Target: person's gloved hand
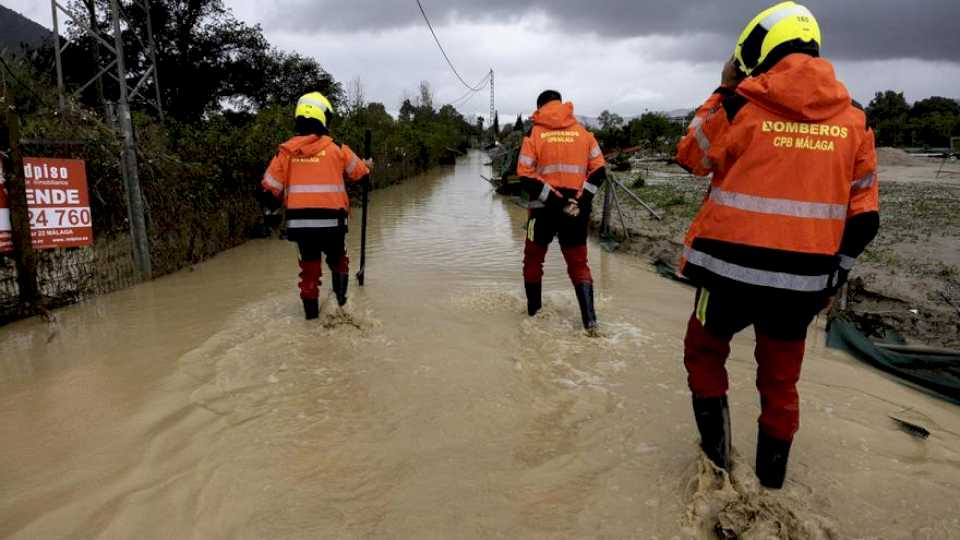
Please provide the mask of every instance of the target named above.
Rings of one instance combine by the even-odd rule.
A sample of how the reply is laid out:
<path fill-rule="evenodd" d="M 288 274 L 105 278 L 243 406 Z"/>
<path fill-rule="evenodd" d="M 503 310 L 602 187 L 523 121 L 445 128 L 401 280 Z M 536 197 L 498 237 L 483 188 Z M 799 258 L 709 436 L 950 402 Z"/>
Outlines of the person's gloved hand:
<path fill-rule="evenodd" d="M 585 214 L 592 211 L 592 207 L 594 196 L 594 194 L 588 191 L 584 190 L 578 199 L 580 211 L 581 214 Z"/>
<path fill-rule="evenodd" d="M 839 261 L 839 256 L 834 269 L 831 274 L 828 286 L 828 293 L 834 296 L 847 281 L 849 276 L 849 271 L 841 267 Z"/>
<path fill-rule="evenodd" d="M 581 211 L 578 199 L 571 198 L 567 200 L 567 203 L 563 210 L 566 215 L 570 217 L 575 218 L 579 216 Z"/>
<path fill-rule="evenodd" d="M 281 201 L 275 197 L 272 193 L 262 188 L 257 189 L 255 196 L 260 206 L 268 210 L 278 210 L 281 206 Z"/>

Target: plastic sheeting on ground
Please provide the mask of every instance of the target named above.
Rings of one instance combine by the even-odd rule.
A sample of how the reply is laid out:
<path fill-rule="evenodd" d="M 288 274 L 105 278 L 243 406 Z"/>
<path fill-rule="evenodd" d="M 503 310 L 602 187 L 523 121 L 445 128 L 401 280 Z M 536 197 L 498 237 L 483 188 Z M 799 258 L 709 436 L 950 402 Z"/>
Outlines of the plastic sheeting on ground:
<path fill-rule="evenodd" d="M 858 330 L 852 322 L 841 319 L 833 319 L 829 325 L 827 343 L 828 347 L 846 351 L 860 360 L 897 377 L 938 397 L 960 405 L 960 353 L 950 353 L 946 351 L 916 352 L 899 352 L 887 350 L 877 346 L 872 340 Z"/>

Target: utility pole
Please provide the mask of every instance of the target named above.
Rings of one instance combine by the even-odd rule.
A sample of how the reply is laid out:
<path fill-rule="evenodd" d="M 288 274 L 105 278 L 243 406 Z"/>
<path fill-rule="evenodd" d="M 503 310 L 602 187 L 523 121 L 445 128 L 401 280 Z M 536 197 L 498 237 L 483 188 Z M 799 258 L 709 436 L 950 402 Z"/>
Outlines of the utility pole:
<path fill-rule="evenodd" d="M 84 0 L 88 11 L 90 28 L 94 30 L 97 26 L 95 0 Z M 103 82 L 102 77 L 96 77 L 96 83 L 97 95 L 102 108 L 105 110 L 107 102 Z M 93 47 L 94 65 L 100 67 L 100 44 L 94 39 Z M 54 13 L 56 13 L 56 9 L 53 9 Z"/>
<path fill-rule="evenodd" d="M 147 40 L 148 52 L 152 65 L 156 104 L 161 123 L 165 122 L 165 117 L 162 105 L 161 90 L 158 72 L 158 64 L 156 56 L 156 43 L 154 37 L 152 25 L 152 17 L 150 11 L 150 0 L 142 0 L 142 7 L 145 12 L 148 42 Z"/>
<path fill-rule="evenodd" d="M 495 107 L 495 95 L 494 72 L 491 67 L 490 74 L 490 103 L 489 124 L 491 127 L 494 125 Z M 497 139 L 497 135 L 495 132 L 493 135 L 493 140 L 495 143 Z"/>
<path fill-rule="evenodd" d="M 121 32 L 118 0 L 111 0 L 113 29 L 120 94 L 118 105 L 118 120 L 123 140 L 123 150 L 122 169 L 125 185 L 134 261 L 142 279 L 147 280 L 151 278 L 152 270 L 142 193 L 138 173 L 138 167 L 131 114 L 129 105 L 123 41 Z"/>
<path fill-rule="evenodd" d="M 144 204 L 139 178 L 133 126 L 129 102 L 139 95 L 142 87 L 151 77 L 155 88 L 156 102 L 144 97 L 145 101 L 156 109 L 163 121 L 163 113 L 151 19 L 149 0 L 136 0 L 136 4 L 146 11 L 147 44 L 137 35 L 138 40 L 152 63 L 131 89 L 128 85 L 123 38 L 121 30 L 121 12 L 118 0 L 110 0 L 110 18 L 114 43 L 107 41 L 97 28 L 95 5 L 93 0 L 86 0 L 87 16 L 75 13 L 60 0 L 51 0 L 54 30 L 56 67 L 58 78 L 59 101 L 61 110 L 65 110 L 67 105 L 67 93 L 64 81 L 62 52 L 69 44 L 61 46 L 60 37 L 59 16 L 64 15 L 96 41 L 95 56 L 98 68 L 101 48 L 109 53 L 111 60 L 91 79 L 71 94 L 76 97 L 92 84 L 102 84 L 102 76 L 109 75 L 118 83 L 119 93 L 116 110 L 117 123 L 122 139 L 122 150 L 120 158 L 121 170 L 124 180 L 134 262 L 142 279 L 150 279 L 152 272 Z M 111 108 L 106 106 L 107 115 L 111 117 Z"/>
<path fill-rule="evenodd" d="M 20 135 L 20 120 L 15 108 L 12 96 L 3 84 L 1 105 L 3 109 L 8 138 L 5 146 L 10 148 L 9 160 L 4 160 L 9 167 L 9 172 L 6 176 L 6 188 L 9 200 L 11 228 L 20 304 L 24 308 L 29 312 L 36 312 L 41 300 L 37 279 L 37 266 L 36 255 L 33 249 L 28 206 L 27 202 L 23 160 L 19 145 Z"/>
<path fill-rule="evenodd" d="M 62 50 L 60 42 L 58 10 L 57 0 L 51 0 L 52 18 L 53 27 L 54 31 L 53 36 L 53 43 L 55 55 L 55 59 L 58 87 L 59 108 L 61 112 L 66 109 L 66 98 L 64 90 L 65 86 L 62 61 Z"/>
<path fill-rule="evenodd" d="M 87 8 L 88 15 L 77 13 L 63 3 L 67 0 L 51 0 L 55 56 L 60 109 L 66 110 L 68 93 L 65 85 L 62 53 L 70 44 L 60 45 L 60 17 L 64 16 L 86 32 L 95 42 L 93 60 L 99 71 L 92 78 L 68 95 L 76 97 L 94 83 L 101 85 L 103 77 L 108 75 L 121 85 L 128 82 L 126 77 L 111 72 L 118 63 L 118 50 L 97 30 L 95 0 L 83 0 Z M 146 26 L 146 43 L 138 34 L 133 35 L 148 58 L 146 70 L 128 91 L 128 102 L 138 98 L 155 109 L 163 122 L 164 114 L 161 98 L 162 94 L 159 82 L 157 60 L 150 5 L 150 0 L 134 0 L 134 4 L 144 11 Z M 140 95 L 141 91 L 148 80 L 153 83 L 155 99 Z M 111 0 L 111 18 L 121 19 L 121 15 L 119 2 Z M 100 66 L 101 50 L 107 51 L 110 61 L 104 66 Z"/>

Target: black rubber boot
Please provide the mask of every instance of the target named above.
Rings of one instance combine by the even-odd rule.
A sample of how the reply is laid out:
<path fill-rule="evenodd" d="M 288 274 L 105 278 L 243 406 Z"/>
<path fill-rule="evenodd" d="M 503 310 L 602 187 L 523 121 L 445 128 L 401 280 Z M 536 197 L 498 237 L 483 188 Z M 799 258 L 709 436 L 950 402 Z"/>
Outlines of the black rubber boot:
<path fill-rule="evenodd" d="M 594 307 L 594 298 L 593 283 L 578 283 L 574 286 L 582 317 L 583 325 L 586 330 L 591 331 L 596 330 L 598 326 L 597 318 Z"/>
<path fill-rule="evenodd" d="M 731 455 L 731 431 L 729 411 L 727 397 L 702 398 L 693 397 L 693 408 L 698 429 L 701 436 L 701 446 L 705 454 L 717 467 L 729 471 Z"/>
<path fill-rule="evenodd" d="M 319 301 L 316 299 L 302 299 L 305 315 L 305 320 L 311 320 L 319 318 Z"/>
<path fill-rule="evenodd" d="M 756 462 L 756 472 L 761 484 L 765 487 L 773 489 L 781 489 L 784 482 L 792 441 L 785 441 L 774 438 L 760 431 L 758 435 Z"/>
<path fill-rule="evenodd" d="M 525 287 L 528 311 L 528 315 L 532 317 L 542 308 L 542 283 L 525 283 Z"/>
<path fill-rule="evenodd" d="M 338 304 L 341 307 L 345 305 L 347 301 L 347 293 L 349 281 L 349 274 L 345 273 L 335 273 L 332 274 L 332 286 L 337 298 Z"/>

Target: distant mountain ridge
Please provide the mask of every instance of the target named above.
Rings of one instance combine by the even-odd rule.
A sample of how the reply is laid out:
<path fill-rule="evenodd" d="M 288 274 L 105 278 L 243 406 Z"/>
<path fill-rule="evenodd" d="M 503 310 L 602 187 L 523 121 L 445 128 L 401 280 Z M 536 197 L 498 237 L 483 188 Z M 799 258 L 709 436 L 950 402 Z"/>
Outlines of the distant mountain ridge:
<path fill-rule="evenodd" d="M 52 32 L 39 24 L 0 4 L 0 47 L 13 51 L 18 52 L 24 48 L 31 49 L 41 46 L 52 37 Z"/>

